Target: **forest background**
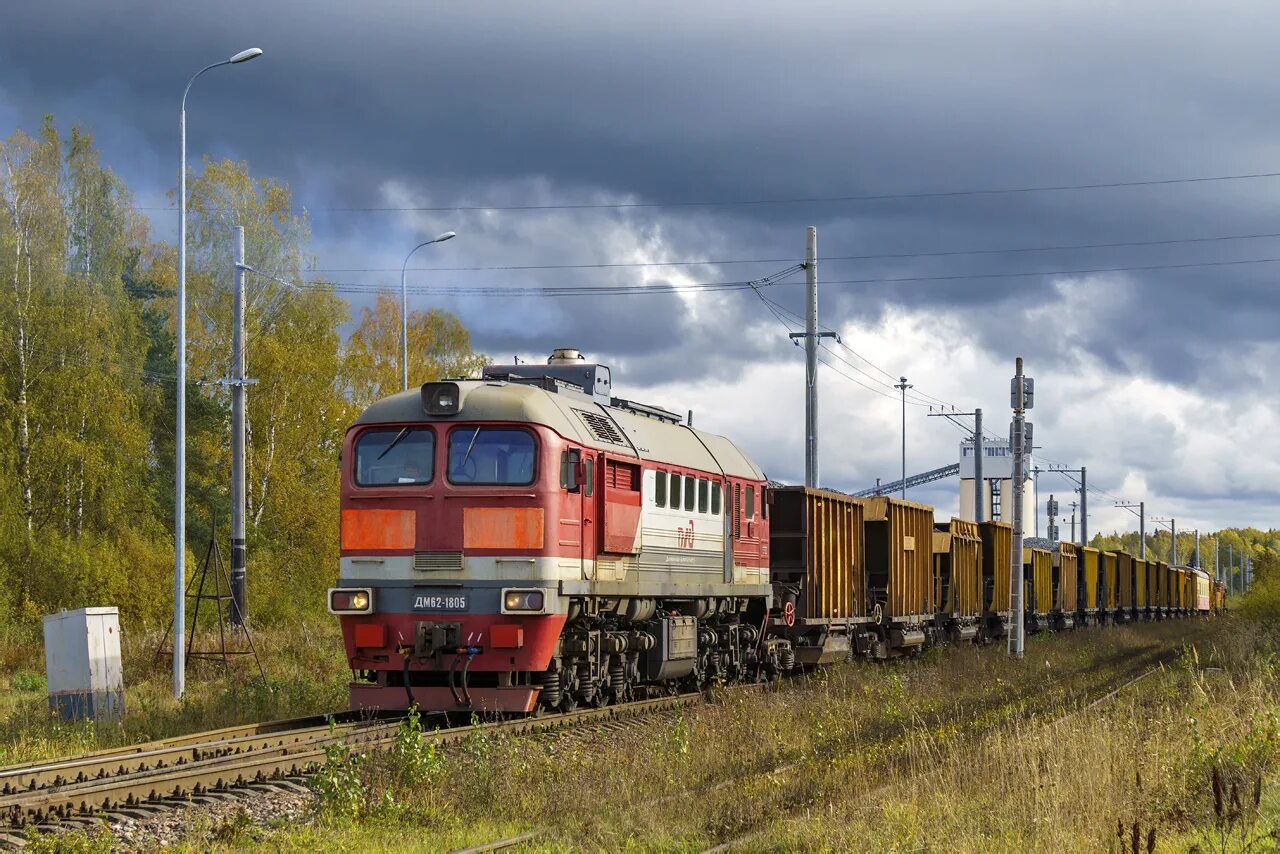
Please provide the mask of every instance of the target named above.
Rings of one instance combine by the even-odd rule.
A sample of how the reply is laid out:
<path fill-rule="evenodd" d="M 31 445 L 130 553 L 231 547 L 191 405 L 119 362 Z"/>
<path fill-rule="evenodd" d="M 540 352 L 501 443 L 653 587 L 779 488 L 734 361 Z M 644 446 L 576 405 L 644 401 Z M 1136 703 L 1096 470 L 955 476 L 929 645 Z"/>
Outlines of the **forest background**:
<path fill-rule="evenodd" d="M 176 247 L 155 239 L 123 182 L 102 164 L 90 134 L 77 127 L 64 135 L 50 116 L 34 135 L 20 130 L 0 142 L 0 606 L 0 637 L 33 640 L 45 613 L 90 605 L 117 605 L 127 628 L 163 630 L 172 611 Z M 272 179 L 252 176 L 246 162 L 206 162 L 189 180 L 188 365 L 188 562 L 194 566 L 216 532 L 224 546 L 229 535 L 230 407 L 226 387 L 215 384 L 231 372 L 232 226 L 245 226 L 247 262 L 267 275 L 249 275 L 246 358 L 254 385 L 248 390 L 247 513 L 250 613 L 255 624 L 281 624 L 324 614 L 323 590 L 336 578 L 338 547 L 338 454 L 345 429 L 366 404 L 398 388 L 399 301 L 387 292 L 353 318 L 345 301 L 308 271 L 309 220 L 294 211 L 289 187 Z M 485 361 L 456 315 L 435 309 L 410 314 L 410 375 L 414 382 L 474 374 Z M 1271 566 L 1280 550 L 1280 532 L 1242 529 L 1201 537 L 1201 556 L 1209 568 L 1220 539 L 1222 558 L 1249 548 L 1260 566 Z M 1095 536 L 1094 544 L 1138 552 L 1136 533 Z M 1148 533 L 1149 553 L 1168 560 L 1171 540 L 1167 531 Z M 1193 536 L 1179 534 L 1179 556 L 1193 554 Z"/>
<path fill-rule="evenodd" d="M 36 134 L 16 131 L 0 145 L 0 633 L 38 636 L 42 614 L 89 605 L 118 605 L 126 627 L 163 630 L 172 611 L 176 246 L 154 239 L 128 188 L 101 160 L 90 135 L 78 127 L 63 135 L 50 116 Z M 353 318 L 345 300 L 308 274 L 308 218 L 295 212 L 288 186 L 251 175 L 245 162 L 206 162 L 189 180 L 188 259 L 188 565 L 194 568 L 210 542 L 215 518 L 224 557 L 229 535 L 230 404 L 228 391 L 215 383 L 231 374 L 232 227 L 244 226 L 248 264 L 267 274 L 247 276 L 246 348 L 247 374 L 257 381 L 248 391 L 247 508 L 251 617 L 268 624 L 324 613 L 323 591 L 336 577 L 338 542 L 338 454 L 345 429 L 367 403 L 399 389 L 399 301 L 387 292 Z M 417 381 L 475 373 L 484 361 L 456 316 L 436 309 L 410 314 L 410 375 Z"/>

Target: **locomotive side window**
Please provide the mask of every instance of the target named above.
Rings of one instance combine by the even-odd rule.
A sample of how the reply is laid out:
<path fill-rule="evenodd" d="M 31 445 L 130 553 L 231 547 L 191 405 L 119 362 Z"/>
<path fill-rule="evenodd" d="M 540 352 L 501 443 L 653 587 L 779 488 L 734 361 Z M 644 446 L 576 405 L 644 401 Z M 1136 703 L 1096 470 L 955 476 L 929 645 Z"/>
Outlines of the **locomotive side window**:
<path fill-rule="evenodd" d="M 746 491 L 746 495 L 745 518 L 749 520 L 755 518 L 755 490 L 753 486 L 747 486 Z"/>
<path fill-rule="evenodd" d="M 562 451 L 560 465 L 560 487 L 571 493 L 577 493 L 581 487 L 578 481 L 578 468 L 581 458 L 581 452 L 577 449 Z"/>
<path fill-rule="evenodd" d="M 361 434 L 356 441 L 354 479 L 358 486 L 368 487 L 379 486 L 423 485 L 432 481 L 434 472 L 434 433 L 430 428 L 407 426 L 400 428 L 370 429 Z"/>
<path fill-rule="evenodd" d="M 709 506 L 709 482 L 704 479 L 699 479 L 698 484 L 698 512 L 707 514 Z"/>
<path fill-rule="evenodd" d="M 666 505 L 667 479 L 667 473 L 664 471 L 655 471 L 655 489 L 654 494 L 656 506 L 663 509 Z"/>
<path fill-rule="evenodd" d="M 692 477 L 686 477 L 685 480 L 684 490 L 685 494 L 684 499 L 684 507 L 685 511 L 693 512 L 696 501 L 696 496 L 697 480 Z"/>
<path fill-rule="evenodd" d="M 457 427 L 449 433 L 448 474 L 449 483 L 465 485 L 528 485 L 534 482 L 536 463 L 536 442 L 532 434 L 522 429 L 487 427 Z"/>
<path fill-rule="evenodd" d="M 672 509 L 679 510 L 681 505 L 681 475 L 672 472 L 670 479 L 669 505 Z"/>
<path fill-rule="evenodd" d="M 583 488 L 583 492 L 586 497 L 590 497 L 593 495 L 594 473 L 594 461 L 589 455 L 584 462 Z"/>
<path fill-rule="evenodd" d="M 716 516 L 720 515 L 721 509 L 721 485 L 718 481 L 711 484 L 711 513 Z"/>

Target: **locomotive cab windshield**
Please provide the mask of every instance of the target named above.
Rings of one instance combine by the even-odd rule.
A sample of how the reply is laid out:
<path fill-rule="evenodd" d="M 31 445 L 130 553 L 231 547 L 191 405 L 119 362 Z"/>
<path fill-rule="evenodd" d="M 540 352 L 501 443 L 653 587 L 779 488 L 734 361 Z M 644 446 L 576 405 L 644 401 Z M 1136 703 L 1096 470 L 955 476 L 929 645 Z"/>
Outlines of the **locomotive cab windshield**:
<path fill-rule="evenodd" d="M 435 441 L 434 430 L 425 426 L 407 426 L 399 428 L 378 428 L 364 431 L 355 444 L 355 481 L 357 485 L 366 487 L 377 486 L 425 485 L 433 480 Z"/>
<path fill-rule="evenodd" d="M 536 441 L 532 433 L 524 429 L 514 428 L 463 425 L 455 428 L 449 433 L 448 480 L 453 485 L 493 485 L 524 486 L 534 483 L 536 464 Z"/>

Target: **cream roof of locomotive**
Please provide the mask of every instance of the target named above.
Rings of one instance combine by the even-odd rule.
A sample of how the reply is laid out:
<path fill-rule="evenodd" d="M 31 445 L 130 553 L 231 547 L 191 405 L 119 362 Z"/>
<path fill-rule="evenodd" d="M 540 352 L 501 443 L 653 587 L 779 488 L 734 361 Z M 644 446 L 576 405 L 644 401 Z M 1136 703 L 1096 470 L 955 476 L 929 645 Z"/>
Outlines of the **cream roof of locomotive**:
<path fill-rule="evenodd" d="M 611 406 L 602 406 L 589 396 L 565 390 L 553 392 L 537 386 L 499 381 L 468 380 L 459 382 L 461 411 L 455 416 L 428 416 L 424 411 L 420 391 L 416 389 L 394 395 L 371 404 L 358 418 L 357 424 L 406 422 L 499 421 L 545 425 L 566 438 L 596 449 L 708 472 L 722 471 L 727 475 L 763 481 L 765 475 L 738 447 L 725 437 L 693 429 L 683 424 L 667 422 Z M 583 418 L 584 414 L 606 416 L 626 436 L 622 444 L 600 439 Z"/>

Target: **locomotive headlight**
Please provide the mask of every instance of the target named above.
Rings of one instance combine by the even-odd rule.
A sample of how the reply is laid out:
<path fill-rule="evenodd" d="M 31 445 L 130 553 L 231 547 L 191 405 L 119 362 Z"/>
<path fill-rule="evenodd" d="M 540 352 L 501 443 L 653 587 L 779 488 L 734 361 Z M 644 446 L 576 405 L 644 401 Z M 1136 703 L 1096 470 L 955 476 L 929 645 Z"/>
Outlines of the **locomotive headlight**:
<path fill-rule="evenodd" d="M 420 390 L 424 409 L 430 415 L 450 415 L 457 414 L 460 409 L 460 390 L 458 384 L 451 382 L 425 383 Z"/>
<path fill-rule="evenodd" d="M 503 596 L 503 612 L 539 612 L 543 610 L 545 601 L 544 593 L 540 590 L 505 590 Z"/>
<path fill-rule="evenodd" d="M 346 589 L 340 588 L 333 588 L 328 590 L 328 609 L 331 614 L 367 614 L 373 612 L 373 593 L 371 589 L 367 588 Z"/>

